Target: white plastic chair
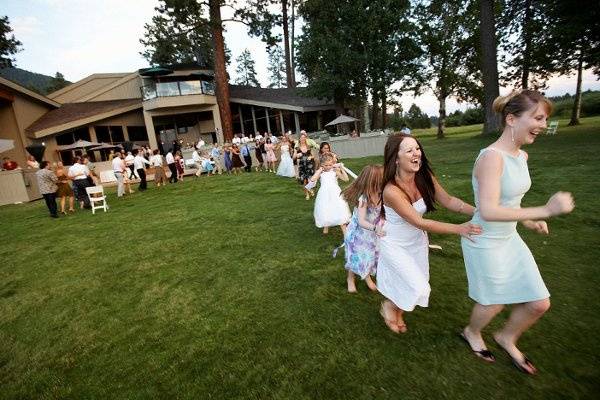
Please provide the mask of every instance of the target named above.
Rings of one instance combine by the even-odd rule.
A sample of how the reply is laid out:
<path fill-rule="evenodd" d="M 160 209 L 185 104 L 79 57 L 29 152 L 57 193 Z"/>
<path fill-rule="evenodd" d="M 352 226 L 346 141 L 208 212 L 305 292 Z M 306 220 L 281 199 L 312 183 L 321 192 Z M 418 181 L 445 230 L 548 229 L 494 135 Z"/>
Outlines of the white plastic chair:
<path fill-rule="evenodd" d="M 547 128 L 545 133 L 549 135 L 555 135 L 557 132 L 559 121 L 551 121 Z"/>
<path fill-rule="evenodd" d="M 86 187 L 86 191 L 92 208 L 92 213 L 95 214 L 95 209 L 103 209 L 105 213 L 109 209 L 106 201 L 106 195 L 105 197 L 103 186 L 99 185 L 98 186 Z"/>

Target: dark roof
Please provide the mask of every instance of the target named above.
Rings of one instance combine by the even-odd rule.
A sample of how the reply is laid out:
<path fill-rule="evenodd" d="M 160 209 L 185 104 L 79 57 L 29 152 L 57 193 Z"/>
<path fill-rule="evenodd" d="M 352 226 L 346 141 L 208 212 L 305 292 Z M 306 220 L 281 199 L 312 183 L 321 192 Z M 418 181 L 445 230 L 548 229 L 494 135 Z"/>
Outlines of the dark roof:
<path fill-rule="evenodd" d="M 141 109 L 142 105 L 141 99 L 126 99 L 124 100 L 118 100 L 91 102 L 73 103 L 68 103 L 62 104 L 60 108 L 51 111 L 45 114 L 26 129 L 26 133 L 33 133 L 81 119 L 92 117 L 96 115 L 102 114 L 129 106 L 138 105 Z"/>
<path fill-rule="evenodd" d="M 328 100 L 311 97 L 306 97 L 302 95 L 305 88 L 259 88 L 247 86 L 230 85 L 230 97 L 234 98 L 260 102 L 264 102 L 287 105 L 297 107 L 311 107 L 334 106 L 333 102 Z"/>

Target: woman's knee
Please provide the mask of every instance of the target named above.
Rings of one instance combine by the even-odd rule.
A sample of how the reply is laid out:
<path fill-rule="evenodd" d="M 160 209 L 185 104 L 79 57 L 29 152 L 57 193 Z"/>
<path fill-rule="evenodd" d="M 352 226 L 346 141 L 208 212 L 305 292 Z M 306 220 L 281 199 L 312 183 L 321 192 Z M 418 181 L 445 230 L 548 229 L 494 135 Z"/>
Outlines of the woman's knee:
<path fill-rule="evenodd" d="M 542 300 L 534 301 L 527 304 L 529 305 L 527 305 L 530 311 L 535 314 L 541 315 L 548 311 L 550 307 L 550 300 L 548 299 L 544 299 Z"/>

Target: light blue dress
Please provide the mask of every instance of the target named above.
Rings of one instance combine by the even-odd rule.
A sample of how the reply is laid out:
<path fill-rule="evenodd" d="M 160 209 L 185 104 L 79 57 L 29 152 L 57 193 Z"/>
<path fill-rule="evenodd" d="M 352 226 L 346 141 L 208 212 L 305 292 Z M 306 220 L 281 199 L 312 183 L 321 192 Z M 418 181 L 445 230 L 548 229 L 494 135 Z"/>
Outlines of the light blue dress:
<path fill-rule="evenodd" d="M 461 241 L 469 288 L 469 296 L 478 303 L 483 305 L 524 303 L 548 298 L 550 295 L 543 281 L 535 261 L 529 249 L 516 230 L 517 222 L 492 222 L 483 220 L 477 209 L 471 222 L 482 226 L 483 231 L 481 235 L 474 237 L 475 243 L 463 238 Z M 503 171 L 501 176 L 500 206 L 508 208 L 520 208 L 521 201 L 531 184 L 525 153 L 521 151 L 517 157 L 497 149 L 486 148 L 481 151 L 475 163 L 487 151 L 497 151 L 503 157 Z M 478 183 L 473 173 L 472 182 L 476 207 L 479 208 Z"/>
<path fill-rule="evenodd" d="M 345 251 L 345 268 L 357 275 L 364 280 L 367 276 L 376 274 L 377 262 L 379 255 L 377 243 L 377 235 L 372 231 L 362 228 L 359 223 L 359 209 L 355 206 L 350 222 L 347 227 L 344 239 Z M 367 221 L 373 224 L 377 224 L 379 220 L 380 207 L 376 207 L 367 205 L 367 213 L 366 217 Z M 366 196 L 360 196 L 359 200 L 359 204 L 368 202 Z"/>

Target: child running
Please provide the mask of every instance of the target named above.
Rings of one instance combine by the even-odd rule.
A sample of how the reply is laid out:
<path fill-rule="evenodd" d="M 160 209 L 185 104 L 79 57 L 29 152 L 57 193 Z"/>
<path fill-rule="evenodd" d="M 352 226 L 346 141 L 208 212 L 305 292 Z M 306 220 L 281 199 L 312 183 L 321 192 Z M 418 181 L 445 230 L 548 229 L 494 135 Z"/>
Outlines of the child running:
<path fill-rule="evenodd" d="M 348 176 L 340 163 L 334 166 L 335 159 L 333 155 L 329 154 L 324 154 L 321 160 L 321 166 L 311 178 L 312 183 L 320 179 L 321 185 L 316 197 L 314 211 L 315 225 L 320 228 L 323 228 L 323 234 L 327 234 L 330 226 L 339 226 L 345 234 L 345 226 L 349 221 L 351 216 L 348 205 L 341 195 L 341 189 L 338 184 L 337 178 L 348 181 Z"/>
<path fill-rule="evenodd" d="M 379 165 L 369 165 L 364 168 L 359 176 L 350 186 L 343 191 L 343 196 L 350 206 L 355 207 L 344 237 L 345 257 L 345 267 L 347 271 L 347 287 L 349 293 L 356 293 L 355 274 L 366 282 L 367 286 L 373 291 L 378 291 L 371 277 L 376 271 L 378 254 L 377 243 L 377 236 L 384 236 L 380 222 L 381 194 L 381 188 L 383 177 L 383 167 Z"/>

